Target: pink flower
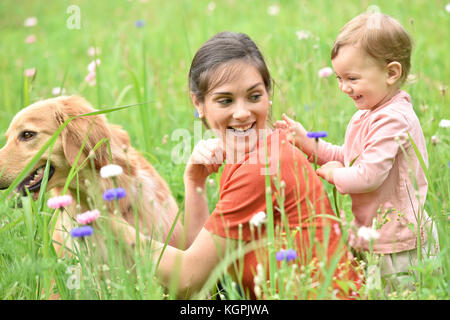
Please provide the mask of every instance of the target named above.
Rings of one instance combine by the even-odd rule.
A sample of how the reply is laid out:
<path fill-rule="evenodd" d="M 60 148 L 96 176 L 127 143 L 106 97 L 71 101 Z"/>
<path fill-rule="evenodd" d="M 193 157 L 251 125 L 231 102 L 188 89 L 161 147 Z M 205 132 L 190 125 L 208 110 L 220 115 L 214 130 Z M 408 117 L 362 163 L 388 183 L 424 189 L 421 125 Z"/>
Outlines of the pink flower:
<path fill-rule="evenodd" d="M 85 77 L 85 81 L 91 86 L 94 86 L 96 83 L 96 78 L 95 80 L 96 75 L 95 71 L 93 72 L 89 72 L 89 74 Z"/>
<path fill-rule="evenodd" d="M 78 223 L 83 224 L 89 224 L 96 220 L 100 215 L 100 212 L 96 209 L 95 209 L 91 211 L 87 211 L 81 214 L 77 215 L 76 219 Z"/>
<path fill-rule="evenodd" d="M 28 17 L 24 22 L 24 26 L 27 27 L 31 27 L 36 26 L 38 21 L 36 17 Z"/>
<path fill-rule="evenodd" d="M 90 57 L 95 57 L 97 55 L 98 57 L 101 53 L 101 48 L 90 46 L 92 47 L 89 47 L 87 52 Z"/>
<path fill-rule="evenodd" d="M 51 208 L 56 209 L 64 207 L 69 205 L 72 201 L 72 197 L 69 195 L 65 195 L 61 196 L 57 196 L 50 198 L 47 202 L 47 206 Z"/>
<path fill-rule="evenodd" d="M 97 59 L 95 60 L 90 63 L 89 63 L 88 67 L 88 71 L 91 73 L 96 71 L 96 67 L 101 64 L 101 60 L 99 59 Z"/>
<path fill-rule="evenodd" d="M 25 40 L 26 45 L 27 44 L 31 44 L 35 42 L 37 38 L 36 37 L 33 33 L 32 35 L 27 36 Z"/>
<path fill-rule="evenodd" d="M 64 88 L 58 87 L 54 87 L 52 90 L 52 94 L 55 96 L 61 95 L 65 94 L 66 90 Z"/>
<path fill-rule="evenodd" d="M 333 224 L 333 227 L 334 231 L 338 236 L 342 234 L 341 233 L 340 227 L 338 223 L 334 223 L 336 224 Z"/>
<path fill-rule="evenodd" d="M 24 73 L 25 76 L 28 77 L 34 77 L 34 76 L 36 72 L 36 68 L 28 68 L 30 69 L 26 69 Z"/>
<path fill-rule="evenodd" d="M 328 78 L 333 72 L 333 71 L 330 67 L 326 67 L 321 69 L 320 69 L 318 73 L 318 76 L 321 78 Z"/>

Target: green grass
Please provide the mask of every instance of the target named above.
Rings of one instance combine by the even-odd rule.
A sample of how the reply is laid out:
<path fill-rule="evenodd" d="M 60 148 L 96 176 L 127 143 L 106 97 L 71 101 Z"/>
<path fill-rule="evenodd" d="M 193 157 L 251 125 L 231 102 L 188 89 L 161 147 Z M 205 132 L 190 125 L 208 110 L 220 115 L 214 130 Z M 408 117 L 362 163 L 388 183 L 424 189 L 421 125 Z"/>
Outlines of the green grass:
<path fill-rule="evenodd" d="M 329 57 L 332 44 L 341 27 L 350 19 L 374 3 L 385 13 L 392 15 L 404 25 L 415 40 L 411 72 L 418 79 L 403 86 L 410 94 L 425 135 L 429 155 L 428 180 L 430 186 L 425 209 L 437 224 L 442 250 L 436 260 L 425 258 L 417 268 L 421 277 L 411 280 L 420 284 L 415 292 L 401 291 L 386 295 L 363 287 L 362 298 L 377 299 L 448 299 L 449 270 L 448 223 L 450 186 L 449 180 L 450 140 L 449 130 L 438 126 L 440 119 L 450 119 L 448 92 L 449 67 L 447 38 L 450 27 L 450 14 L 445 9 L 446 1 L 391 1 L 366 2 L 308 1 L 215 1 L 215 10 L 208 11 L 209 1 L 152 1 L 21 1 L 3 0 L 0 9 L 0 132 L 4 133 L 16 112 L 31 103 L 52 96 L 52 88 L 63 86 L 68 94 L 83 95 L 98 109 L 148 102 L 145 106 L 107 113 L 109 121 L 123 126 L 129 133 L 134 146 L 143 152 L 168 183 L 179 204 L 183 206 L 184 192 L 183 177 L 184 165 L 172 162 L 171 152 L 180 141 L 171 139 L 175 129 L 184 128 L 193 131 L 193 109 L 187 87 L 187 75 L 194 53 L 205 41 L 218 32 L 225 30 L 247 33 L 257 44 L 263 53 L 276 84 L 273 99 L 273 118 L 278 120 L 283 112 L 296 116 L 309 130 L 328 130 L 328 140 L 339 145 L 344 139 L 345 128 L 355 109 L 350 100 L 339 92 L 335 78 L 319 79 L 317 73 L 320 68 L 331 65 Z M 151 299 L 176 298 L 172 291 L 165 292 L 153 277 L 151 260 L 142 255 L 130 273 L 120 261 L 120 257 L 106 265 L 87 261 L 81 266 L 83 271 L 82 291 L 67 289 L 70 267 L 76 265 L 75 259 L 57 259 L 49 243 L 48 235 L 52 212 L 43 206 L 44 198 L 39 203 L 25 202 L 24 208 L 16 208 L 3 191 L 0 206 L 0 299 L 47 299 L 42 293 L 52 278 L 58 279 L 56 287 L 63 299 Z M 101 48 L 96 86 L 90 86 L 83 80 L 88 73 L 87 66 L 93 59 L 86 52 L 91 45 Z M 65 26 L 70 15 L 65 11 L 70 4 L 78 4 L 81 14 L 81 28 L 72 30 Z M 208 186 L 208 202 L 211 210 L 218 199 L 218 175 L 214 175 L 215 184 Z M 223 282 L 228 296 L 237 298 L 238 294 L 231 280 L 226 276 Z M 338 206 L 350 214 L 350 197 L 338 195 Z M 38 25 L 29 29 L 22 25 L 28 16 L 38 17 Z M 295 34 L 300 30 L 309 30 L 313 36 L 300 41 Z M 37 72 L 33 79 L 24 79 L 24 70 L 35 67 Z M 281 12 L 273 16 L 268 14 L 268 6 L 278 4 Z M 25 44 L 25 38 L 32 33 L 38 38 L 35 43 Z M 273 278 L 289 274 L 291 270 L 287 267 Z M 146 21 L 143 28 L 134 27 L 137 20 Z M 431 136 L 436 136 L 440 142 L 432 145 Z M 203 299 L 211 294 L 208 287 L 204 291 Z M 437 277 L 432 271 L 437 269 L 442 269 Z M 326 186 L 332 200 L 332 187 Z M 1 134 L 0 145 L 4 145 L 5 139 Z"/>

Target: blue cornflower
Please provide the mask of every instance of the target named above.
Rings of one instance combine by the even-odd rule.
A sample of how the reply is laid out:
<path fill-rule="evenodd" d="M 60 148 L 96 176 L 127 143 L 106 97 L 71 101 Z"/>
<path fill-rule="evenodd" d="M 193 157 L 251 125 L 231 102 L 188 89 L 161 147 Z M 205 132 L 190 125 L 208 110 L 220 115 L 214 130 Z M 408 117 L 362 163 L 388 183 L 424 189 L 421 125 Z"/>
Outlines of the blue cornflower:
<path fill-rule="evenodd" d="M 145 25 L 145 21 L 143 20 L 139 20 L 135 21 L 135 27 L 140 28 L 144 27 Z"/>
<path fill-rule="evenodd" d="M 81 226 L 83 227 L 78 227 L 71 230 L 71 236 L 74 237 L 83 237 L 92 235 L 94 230 L 93 229 L 91 226 Z"/>
<path fill-rule="evenodd" d="M 318 131 L 316 132 L 307 132 L 307 137 L 310 138 L 315 138 L 315 139 L 327 137 L 327 132 L 325 131 Z"/>
<path fill-rule="evenodd" d="M 107 201 L 111 201 L 116 199 L 120 199 L 126 196 L 126 193 L 125 189 L 121 188 L 116 188 L 114 189 L 110 189 L 106 190 L 103 194 L 103 199 Z"/>
<path fill-rule="evenodd" d="M 297 254 L 295 250 L 291 249 L 287 249 L 289 250 L 280 250 L 280 251 L 276 253 L 276 257 L 277 261 L 291 261 L 297 258 Z"/>
<path fill-rule="evenodd" d="M 194 116 L 195 118 L 199 118 L 199 114 L 196 108 L 194 111 Z"/>

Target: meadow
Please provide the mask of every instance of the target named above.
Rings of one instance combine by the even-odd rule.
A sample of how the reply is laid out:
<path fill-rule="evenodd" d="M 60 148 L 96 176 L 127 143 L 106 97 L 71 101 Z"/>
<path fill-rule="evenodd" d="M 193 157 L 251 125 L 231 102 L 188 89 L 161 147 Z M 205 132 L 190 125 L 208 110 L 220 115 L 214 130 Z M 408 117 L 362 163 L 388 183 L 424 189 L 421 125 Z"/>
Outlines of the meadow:
<path fill-rule="evenodd" d="M 414 273 L 404 280 L 415 287 L 386 293 L 367 281 L 359 291 L 359 299 L 449 299 L 450 267 L 449 237 L 450 153 L 450 129 L 441 120 L 450 119 L 448 83 L 450 76 L 447 36 L 450 30 L 450 5 L 443 1 L 398 1 L 394 0 L 364 1 L 224 0 L 220 1 L 154 0 L 69 1 L 1 0 L 0 8 L 0 147 L 5 143 L 4 135 L 12 118 L 19 110 L 36 101 L 62 94 L 83 96 L 99 110 L 142 103 L 138 106 L 106 114 L 109 121 L 120 125 L 129 133 L 133 145 L 143 153 L 167 182 L 181 209 L 184 201 L 183 175 L 185 164 L 175 161 L 172 154 L 180 142 L 173 134 L 178 129 L 194 130 L 194 109 L 190 100 L 187 81 L 190 63 L 197 49 L 214 34 L 225 30 L 247 33 L 262 50 L 274 81 L 272 119 L 280 119 L 283 112 L 299 120 L 311 131 L 327 130 L 326 140 L 338 144 L 343 144 L 346 125 L 355 111 L 352 101 L 339 91 L 335 76 L 319 77 L 319 69 L 331 67 L 330 52 L 334 39 L 343 25 L 353 17 L 368 10 L 377 10 L 393 16 L 402 23 L 414 39 L 411 73 L 403 89 L 410 93 L 426 139 L 429 159 L 427 174 L 429 189 L 425 209 L 436 225 L 439 237 L 440 251 L 435 258 L 423 256 Z M 38 203 L 25 199 L 21 208 L 1 190 L 0 217 L 0 299 L 49 299 L 50 287 L 64 299 L 177 299 L 172 289 L 164 290 L 154 276 L 154 265 L 149 258 L 142 256 L 130 272 L 118 259 L 98 265 L 94 259 L 83 259 L 83 279 L 75 278 L 78 254 L 63 260 L 58 258 L 51 249 L 49 223 L 53 211 L 45 206 L 45 201 Z M 220 273 L 195 297 L 199 299 L 245 299 L 228 276 L 221 274 L 223 291 L 218 293 L 214 284 Z M 327 289 L 312 287 L 302 281 L 305 291 L 301 298 L 334 299 L 335 295 Z M 208 185 L 208 203 L 211 211 L 217 201 L 220 175 L 212 175 Z M 337 204 L 351 218 L 351 197 L 337 194 Z M 296 294 L 284 289 L 277 294 L 265 291 L 265 299 L 292 299 Z M 287 283 L 292 270 L 287 266 L 276 275 Z M 87 67 L 97 59 L 98 63 L 94 77 Z M 371 258 L 369 253 L 364 270 L 370 270 Z M 326 185 L 329 196 L 333 199 L 332 186 Z M 57 279 L 56 287 L 50 284 L 53 278 Z M 74 279 L 77 287 L 70 286 Z"/>

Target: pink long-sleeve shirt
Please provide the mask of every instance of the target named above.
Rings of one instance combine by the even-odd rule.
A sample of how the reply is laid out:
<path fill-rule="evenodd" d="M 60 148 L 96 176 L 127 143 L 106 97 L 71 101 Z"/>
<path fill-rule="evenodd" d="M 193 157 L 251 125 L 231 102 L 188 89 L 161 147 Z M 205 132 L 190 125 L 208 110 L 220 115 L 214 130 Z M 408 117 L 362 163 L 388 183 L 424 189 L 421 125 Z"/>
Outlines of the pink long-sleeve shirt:
<path fill-rule="evenodd" d="M 374 218 L 380 223 L 383 219 L 383 214 L 390 220 L 379 229 L 380 236 L 373 244 L 373 252 L 378 253 L 391 253 L 414 249 L 417 245 L 417 233 L 412 231 L 407 227 L 410 223 L 417 230 L 418 216 L 422 217 L 420 225 L 423 226 L 426 215 L 423 208 L 426 197 L 428 185 L 426 178 L 407 133 L 409 133 L 417 147 L 427 167 L 428 158 L 424 136 L 418 119 L 413 109 L 410 96 L 405 91 L 399 91 L 394 97 L 374 110 L 360 110 L 355 113 L 346 130 L 344 146 L 337 146 L 324 141 L 319 141 L 317 159 L 319 165 L 335 160 L 343 163 L 345 168 L 336 169 L 333 176 L 336 188 L 341 194 L 349 194 L 352 200 L 352 210 L 355 220 L 356 227 L 371 226 Z M 359 239 L 353 245 L 368 250 L 368 243 Z M 421 228 L 421 234 L 422 244 L 425 240 L 425 233 Z M 350 165 L 355 158 L 354 164 Z"/>

